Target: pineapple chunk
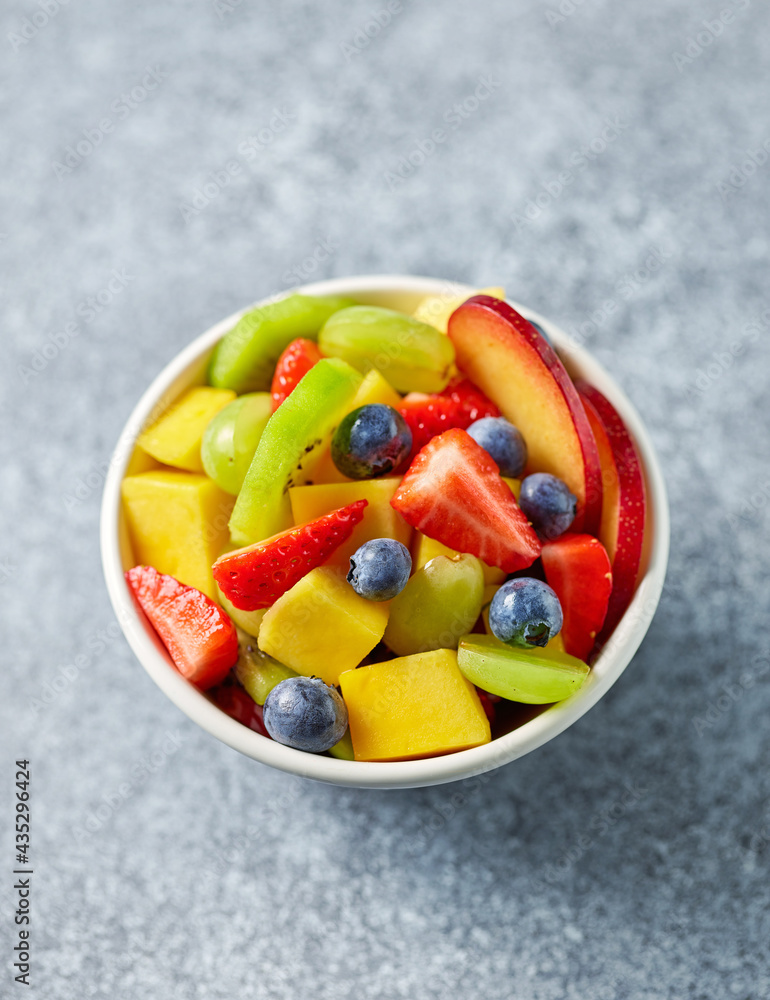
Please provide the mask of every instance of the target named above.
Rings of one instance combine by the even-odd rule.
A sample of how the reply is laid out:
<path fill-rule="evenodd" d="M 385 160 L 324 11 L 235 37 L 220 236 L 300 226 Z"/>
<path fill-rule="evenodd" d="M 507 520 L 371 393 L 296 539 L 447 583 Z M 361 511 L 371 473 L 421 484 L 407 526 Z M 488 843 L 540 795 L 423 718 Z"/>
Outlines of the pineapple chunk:
<path fill-rule="evenodd" d="M 227 538 L 227 526 L 234 500 L 205 476 L 170 470 L 156 470 L 125 477 L 122 486 L 123 503 L 136 560 L 198 589 L 216 601 L 218 592 L 210 569 Z"/>
<path fill-rule="evenodd" d="M 349 539 L 338 548 L 326 561 L 326 565 L 342 567 L 347 573 L 350 557 L 363 543 L 374 538 L 394 538 L 409 547 L 412 530 L 401 514 L 391 507 L 390 501 L 401 480 L 396 477 L 384 477 L 379 479 L 351 482 L 294 487 L 289 490 L 292 512 L 295 524 L 303 524 L 361 499 L 368 500 L 361 523 L 355 527 Z"/>
<path fill-rule="evenodd" d="M 200 473 L 204 472 L 200 453 L 203 434 L 213 417 L 235 398 L 236 394 L 230 390 L 201 386 L 187 391 L 150 427 L 139 437 L 138 444 L 141 449 L 161 463 L 191 472 Z"/>
<path fill-rule="evenodd" d="M 372 369 L 367 373 L 357 391 L 348 411 L 348 413 L 362 406 L 376 403 L 388 405 L 397 409 L 401 402 L 401 396 L 387 381 L 378 369 Z M 352 482 L 336 468 L 331 457 L 331 450 L 329 446 L 319 460 L 314 472 L 314 481 L 321 484 L 334 483 L 347 483 Z"/>
<path fill-rule="evenodd" d="M 277 600 L 264 616 L 258 638 L 261 650 L 302 675 L 320 677 L 328 684 L 337 684 L 341 673 L 356 667 L 381 640 L 388 620 L 389 609 L 387 604 L 371 602 L 359 596 L 346 581 L 343 573 L 336 568 L 324 566 L 314 569 Z"/>
<path fill-rule="evenodd" d="M 462 675 L 457 664 L 457 653 L 453 650 L 443 649 L 411 655 L 341 673 L 340 684 L 348 711 L 350 732 L 356 761 L 382 761 L 427 757 L 474 747 L 491 741 L 490 725 L 475 689 Z"/>
<path fill-rule="evenodd" d="M 422 300 L 413 314 L 414 318 L 431 325 L 443 332 L 447 333 L 448 320 L 451 315 L 469 296 L 459 296 L 431 295 Z M 498 286 L 493 286 L 480 289 L 472 294 L 483 294 L 502 299 L 506 298 L 504 288 Z"/>

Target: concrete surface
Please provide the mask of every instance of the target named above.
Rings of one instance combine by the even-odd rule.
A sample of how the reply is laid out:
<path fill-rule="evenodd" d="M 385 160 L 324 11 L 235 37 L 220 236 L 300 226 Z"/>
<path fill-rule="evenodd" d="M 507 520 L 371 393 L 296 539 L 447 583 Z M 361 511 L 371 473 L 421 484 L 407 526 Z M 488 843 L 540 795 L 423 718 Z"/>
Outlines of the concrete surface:
<path fill-rule="evenodd" d="M 445 3 L 183 2 L 48 0 L 48 7 L 12 0 L 0 11 L 0 268 L 3 348 L 0 573 L 4 661 L 0 680 L 2 723 L 2 996 L 25 995 L 11 977 L 14 760 L 32 759 L 31 995 L 60 1000 L 159 998 L 166 1000 L 428 998 L 637 1000 L 770 997 L 768 556 L 768 139 L 766 79 L 770 11 L 757 1 L 610 3 L 599 0 Z M 189 724 L 144 674 L 116 629 L 99 568 L 97 525 L 103 471 L 126 415 L 150 379 L 192 337 L 235 308 L 305 279 L 368 272 L 406 272 L 505 285 L 510 294 L 578 333 L 625 387 L 648 423 L 668 475 L 673 517 L 672 560 L 664 600 L 638 658 L 605 700 L 557 741 L 480 782 L 413 792 L 358 792 L 293 781 L 238 756 Z"/>

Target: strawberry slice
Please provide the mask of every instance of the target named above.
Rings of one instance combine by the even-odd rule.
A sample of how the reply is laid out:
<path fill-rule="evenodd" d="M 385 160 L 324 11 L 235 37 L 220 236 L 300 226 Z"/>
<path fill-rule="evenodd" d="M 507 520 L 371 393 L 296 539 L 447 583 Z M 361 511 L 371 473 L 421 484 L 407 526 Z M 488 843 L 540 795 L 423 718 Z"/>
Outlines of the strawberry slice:
<path fill-rule="evenodd" d="M 398 410 L 404 418 L 412 433 L 412 448 L 409 458 L 409 463 L 423 447 L 434 437 L 454 427 L 462 426 L 464 428 L 468 426 L 459 403 L 452 399 L 441 395 L 431 395 L 413 392 L 404 397 Z"/>
<path fill-rule="evenodd" d="M 322 357 L 321 353 L 316 343 L 304 338 L 298 338 L 291 342 L 279 357 L 273 377 L 271 389 L 273 413 L 291 393 L 302 378 Z"/>
<path fill-rule="evenodd" d="M 247 547 L 223 555 L 213 565 L 213 575 L 223 594 L 238 609 L 251 611 L 269 607 L 309 572 L 320 565 L 352 534 L 353 530 L 361 521 L 368 501 L 363 499 L 314 520 L 290 529 Z"/>
<path fill-rule="evenodd" d="M 533 529 L 520 509 L 491 456 L 462 429 L 454 428 L 443 433 L 429 442 L 414 459 L 390 503 L 414 528 L 456 550 L 473 554 L 488 564 L 510 572 L 530 566 L 540 554 L 541 545 Z"/>
<path fill-rule="evenodd" d="M 606 617 L 612 588 L 612 571 L 609 557 L 603 545 L 595 538 L 586 534 L 567 533 L 543 545 L 542 560 L 547 583 L 553 588 L 560 600 L 564 617 L 562 636 L 567 653 L 586 661 L 592 650 Z"/>
<path fill-rule="evenodd" d="M 264 725 L 263 718 L 263 707 L 259 705 L 241 688 L 231 684 L 225 684 L 214 689 L 211 694 L 216 704 L 229 716 L 242 724 L 266 737 L 271 738 Z"/>
<path fill-rule="evenodd" d="M 465 429 L 473 422 L 487 416 L 500 416 L 500 410 L 469 379 L 454 379 L 440 394 L 409 393 L 403 400 L 399 408 L 412 432 L 413 442 L 410 460 L 434 437 L 453 427 Z"/>
<path fill-rule="evenodd" d="M 238 660 L 238 642 L 235 628 L 229 617 L 219 606 L 200 591 L 148 566 L 135 566 L 124 575 L 136 599 L 166 647 L 177 669 L 189 681 L 204 690 L 221 682 Z"/>
<path fill-rule="evenodd" d="M 450 399 L 456 403 L 462 412 L 468 423 L 459 423 L 456 425 L 466 428 L 472 423 L 485 417 L 495 417 L 500 416 L 500 410 L 475 384 L 465 377 L 452 380 L 440 395 Z"/>

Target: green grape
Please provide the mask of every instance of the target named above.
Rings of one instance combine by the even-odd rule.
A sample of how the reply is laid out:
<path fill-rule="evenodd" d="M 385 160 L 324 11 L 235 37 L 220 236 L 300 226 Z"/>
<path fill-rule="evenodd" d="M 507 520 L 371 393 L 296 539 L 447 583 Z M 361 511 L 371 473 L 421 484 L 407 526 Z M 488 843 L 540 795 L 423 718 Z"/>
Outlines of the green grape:
<path fill-rule="evenodd" d="M 328 753 L 339 759 L 355 761 L 355 759 L 352 742 L 349 729 L 348 729 L 340 741 L 329 749 Z"/>
<path fill-rule="evenodd" d="M 589 666 L 582 661 L 563 652 L 546 648 L 520 649 L 504 645 L 493 636 L 470 634 L 461 639 L 458 651 L 458 666 L 465 677 L 474 684 L 490 693 L 512 701 L 530 704 L 547 704 L 564 700 L 580 688 L 590 672 Z"/>
<path fill-rule="evenodd" d="M 483 569 L 480 560 L 468 553 L 452 557 L 437 556 L 415 572 L 399 595 L 391 601 L 389 621 L 382 641 L 400 657 L 442 648 L 456 649 L 460 638 L 472 628 L 481 611 L 484 587 Z"/>
<path fill-rule="evenodd" d="M 201 457 L 206 474 L 216 482 L 219 487 L 236 496 L 240 490 L 263 431 L 272 412 L 272 399 L 270 393 L 251 393 L 238 397 L 221 410 L 210 422 L 204 434 L 201 449 Z"/>
<path fill-rule="evenodd" d="M 297 676 L 296 672 L 280 663 L 259 649 L 255 640 L 249 635 L 239 632 L 239 658 L 235 668 L 236 677 L 257 704 L 263 705 L 271 690 L 281 681 Z"/>
<path fill-rule="evenodd" d="M 443 390 L 449 381 L 455 358 L 454 346 L 449 338 L 434 327 L 413 318 L 386 308 L 371 306 L 354 306 L 335 313 L 325 324 L 319 335 L 318 341 L 322 354 L 342 358 L 363 374 L 376 367 L 393 387 L 402 393 L 415 392 L 434 393 Z"/>
<path fill-rule="evenodd" d="M 320 329 L 333 313 L 354 304 L 353 300 L 339 297 L 314 297 L 295 294 L 275 302 L 260 306 L 245 314 L 215 347 L 209 366 L 209 381 L 212 386 L 232 389 L 238 393 L 269 390 L 278 358 L 288 345 L 297 338 L 316 339 Z"/>

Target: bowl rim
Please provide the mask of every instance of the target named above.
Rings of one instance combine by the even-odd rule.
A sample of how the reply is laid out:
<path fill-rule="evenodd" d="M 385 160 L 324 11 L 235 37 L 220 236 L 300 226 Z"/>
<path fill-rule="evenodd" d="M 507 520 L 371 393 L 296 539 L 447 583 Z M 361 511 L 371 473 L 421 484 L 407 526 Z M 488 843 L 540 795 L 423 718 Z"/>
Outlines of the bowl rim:
<path fill-rule="evenodd" d="M 370 788 L 403 788 L 439 784 L 477 775 L 525 755 L 562 733 L 598 702 L 626 669 L 648 630 L 663 589 L 669 553 L 670 519 L 665 483 L 655 450 L 635 407 L 607 371 L 587 351 L 544 316 L 507 298 L 513 307 L 545 329 L 568 369 L 576 370 L 603 393 L 620 413 L 640 452 L 653 528 L 647 566 L 631 603 L 593 667 L 587 683 L 572 698 L 551 707 L 518 728 L 480 747 L 420 760 L 392 762 L 356 762 L 305 753 L 273 742 L 232 719 L 178 673 L 147 621 L 136 606 L 124 576 L 120 538 L 121 485 L 139 433 L 159 405 L 165 406 L 191 382 L 193 370 L 200 367 L 204 356 L 244 312 L 291 293 L 346 296 L 415 294 L 426 295 L 474 295 L 475 287 L 432 277 L 392 275 L 362 275 L 309 283 L 263 299 L 217 322 L 183 349 L 161 371 L 140 398 L 126 422 L 110 460 L 103 493 L 100 529 L 102 563 L 109 596 L 119 623 L 131 647 L 145 670 L 171 701 L 204 730 L 247 757 L 292 774 L 339 785 Z"/>

